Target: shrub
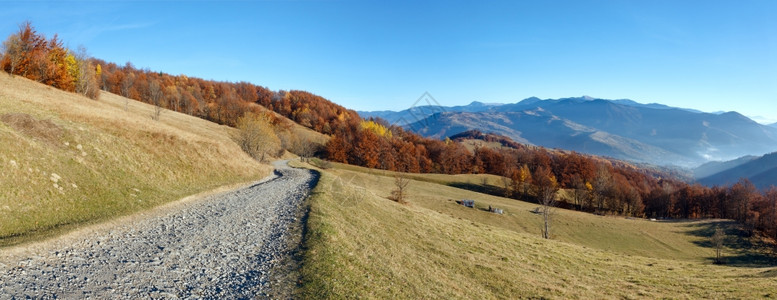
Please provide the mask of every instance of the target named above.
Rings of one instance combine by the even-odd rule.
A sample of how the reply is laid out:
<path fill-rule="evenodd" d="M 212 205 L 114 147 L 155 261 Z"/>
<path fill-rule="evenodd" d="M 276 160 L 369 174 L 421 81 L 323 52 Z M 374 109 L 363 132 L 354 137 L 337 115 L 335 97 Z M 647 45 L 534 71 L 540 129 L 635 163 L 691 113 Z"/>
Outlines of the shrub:
<path fill-rule="evenodd" d="M 275 133 L 267 116 L 251 113 L 247 113 L 237 121 L 238 132 L 236 141 L 245 152 L 255 159 L 261 161 L 265 161 L 268 154 L 272 155 L 281 151 L 281 142 Z"/>

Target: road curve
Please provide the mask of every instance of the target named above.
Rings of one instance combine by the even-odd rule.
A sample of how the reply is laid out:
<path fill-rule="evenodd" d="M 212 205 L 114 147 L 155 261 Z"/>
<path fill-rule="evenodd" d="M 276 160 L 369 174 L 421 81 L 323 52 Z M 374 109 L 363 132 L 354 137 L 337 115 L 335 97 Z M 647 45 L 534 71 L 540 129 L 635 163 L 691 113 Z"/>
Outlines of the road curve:
<path fill-rule="evenodd" d="M 0 299 L 55 298 L 133 299 L 138 298 L 251 298 L 271 295 L 276 284 L 295 284 L 294 282 L 278 283 L 271 271 L 290 250 L 289 240 L 297 240 L 287 231 L 291 224 L 298 222 L 304 200 L 319 178 L 312 171 L 290 168 L 284 162 L 276 162 L 275 176 L 267 181 L 244 188 L 202 198 L 165 213 L 102 229 L 74 239 L 66 245 L 18 256 L 0 256 Z"/>

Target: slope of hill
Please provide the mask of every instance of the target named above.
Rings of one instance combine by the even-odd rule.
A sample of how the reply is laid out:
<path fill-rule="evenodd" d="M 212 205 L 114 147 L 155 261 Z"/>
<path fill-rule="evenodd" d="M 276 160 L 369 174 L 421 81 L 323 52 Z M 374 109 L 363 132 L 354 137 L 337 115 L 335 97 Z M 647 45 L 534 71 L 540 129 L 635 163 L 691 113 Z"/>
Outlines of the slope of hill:
<path fill-rule="evenodd" d="M 443 138 L 468 130 L 475 129 L 507 136 L 520 143 L 568 150 L 635 161 L 659 164 L 668 161 L 677 162 L 684 161 L 684 157 L 657 147 L 643 143 L 637 140 L 615 135 L 557 117 L 544 110 L 534 110 L 519 112 L 497 112 L 463 113 L 448 112 L 437 114 L 423 121 L 409 125 L 408 128 L 420 128 L 417 132 L 423 135 L 436 138 Z"/>
<path fill-rule="evenodd" d="M 708 177 L 713 175 L 742 165 L 749 162 L 760 158 L 756 156 L 744 156 L 734 160 L 726 161 L 714 161 L 706 163 L 698 167 L 693 169 L 693 174 L 694 178 L 699 179 Z"/>
<path fill-rule="evenodd" d="M 777 128 L 777 123 L 773 123 L 773 124 L 768 125 L 775 128 Z"/>
<path fill-rule="evenodd" d="M 758 189 L 766 189 L 772 186 L 777 186 L 777 152 L 748 160 L 744 163 L 740 160 L 735 161 L 735 166 L 701 178 L 699 182 L 706 185 L 727 185 L 735 183 L 741 178 L 748 178 Z"/>
<path fill-rule="evenodd" d="M 392 173 L 335 164 L 333 169 L 325 170 L 312 198 L 303 270 L 303 296 L 330 299 L 346 297 L 387 298 L 470 298 L 486 299 L 523 298 L 742 298 L 761 297 L 773 292 L 773 281 L 777 271 L 772 264 L 757 265 L 759 254 L 738 247 L 737 239 L 729 234 L 725 252 L 729 263 L 753 268 L 712 265 L 711 258 L 714 254 L 707 241 L 716 226 L 723 226 L 731 234 L 736 231 L 731 222 L 711 221 L 687 222 L 654 222 L 601 216 L 561 210 L 555 215 L 553 241 L 539 238 L 540 217 L 530 212 L 536 204 L 485 195 L 430 183 L 434 181 L 479 182 L 499 179 L 484 175 L 408 175 L 416 177 L 434 176 L 422 181 L 411 181 L 409 188 L 409 204 L 401 205 L 386 199 L 392 189 L 394 178 Z M 454 202 L 461 199 L 475 199 L 477 208 L 466 208 Z M 504 208 L 504 216 L 485 211 L 488 206 Z"/>
<path fill-rule="evenodd" d="M 224 185 L 256 180 L 270 174 L 271 168 L 248 157 L 230 137 L 234 129 L 176 112 L 164 111 L 159 121 L 152 121 L 153 106 L 133 101 L 108 93 L 103 92 L 97 101 L 76 94 L 65 92 L 22 78 L 0 73 L 0 145 L 0 187 L 0 246 L 56 233 L 76 226 L 142 210 L 192 194 Z"/>
<path fill-rule="evenodd" d="M 483 133 L 477 130 L 470 130 L 448 137 L 452 140 L 458 142 L 462 142 L 476 146 L 472 143 L 488 143 L 489 147 L 495 149 L 506 148 L 519 149 L 526 146 L 525 144 L 521 144 L 514 141 L 508 137 L 491 133 Z M 471 151 L 475 149 L 470 149 Z"/>
<path fill-rule="evenodd" d="M 663 165 L 674 164 L 685 166 L 695 166 L 711 160 L 724 160 L 749 155 L 760 155 L 777 150 L 777 129 L 759 124 L 735 112 L 713 114 L 655 104 L 640 104 L 630 100 L 607 100 L 584 97 L 544 100 L 530 98 L 514 104 L 494 105 L 470 105 L 462 107 L 418 107 L 391 115 L 384 112 L 381 116 L 388 117 L 402 116 L 405 120 L 417 118 L 405 127 L 430 136 L 441 137 L 448 136 L 470 129 L 489 131 L 508 136 L 517 141 L 549 147 L 561 147 L 587 153 Z"/>

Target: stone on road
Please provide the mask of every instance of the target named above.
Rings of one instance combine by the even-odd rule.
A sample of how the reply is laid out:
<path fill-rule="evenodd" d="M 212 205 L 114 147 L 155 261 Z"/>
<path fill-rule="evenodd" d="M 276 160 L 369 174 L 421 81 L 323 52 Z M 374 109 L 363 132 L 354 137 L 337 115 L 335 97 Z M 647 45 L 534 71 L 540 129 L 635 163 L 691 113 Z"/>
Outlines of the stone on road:
<path fill-rule="evenodd" d="M 80 236 L 68 245 L 11 260 L 0 258 L 0 298 L 89 298 L 104 299 L 127 298 L 251 298 L 268 295 L 276 283 L 271 272 L 281 258 L 289 253 L 289 226 L 298 221 L 303 202 L 318 178 L 312 171 L 289 168 L 283 161 L 276 164 L 276 178 L 235 191 L 206 197 L 169 212 L 100 230 L 88 236 Z"/>

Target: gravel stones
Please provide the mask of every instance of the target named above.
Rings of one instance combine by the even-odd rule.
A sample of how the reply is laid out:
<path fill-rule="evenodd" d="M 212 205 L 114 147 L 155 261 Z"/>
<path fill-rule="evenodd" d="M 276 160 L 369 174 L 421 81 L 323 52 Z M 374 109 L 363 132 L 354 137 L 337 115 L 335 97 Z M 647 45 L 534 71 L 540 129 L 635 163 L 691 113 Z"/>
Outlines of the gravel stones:
<path fill-rule="evenodd" d="M 195 299 L 268 297 L 276 284 L 292 285 L 296 282 L 278 282 L 272 272 L 282 268 L 273 268 L 291 254 L 289 239 L 299 241 L 296 232 L 288 232 L 288 228 L 298 219 L 304 200 L 317 180 L 317 175 L 307 170 L 288 168 L 285 162 L 276 163 L 275 177 L 265 182 L 230 192 L 207 197 L 201 201 L 192 202 L 175 211 L 104 230 L 95 235 L 80 237 L 75 243 L 42 256 L 27 257 L 13 262 L 3 261 L 0 265 L 0 299 L 43 298 L 47 299 L 70 298 L 114 299 L 118 298 Z"/>

